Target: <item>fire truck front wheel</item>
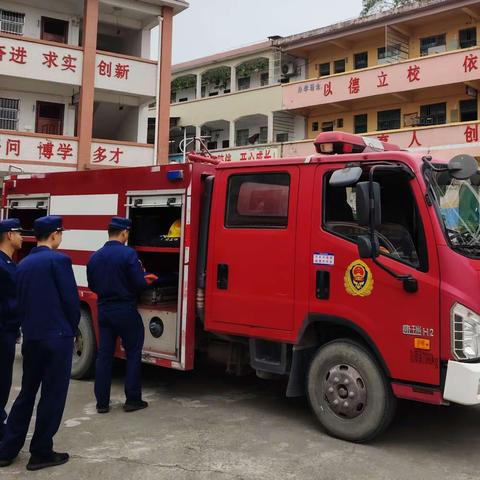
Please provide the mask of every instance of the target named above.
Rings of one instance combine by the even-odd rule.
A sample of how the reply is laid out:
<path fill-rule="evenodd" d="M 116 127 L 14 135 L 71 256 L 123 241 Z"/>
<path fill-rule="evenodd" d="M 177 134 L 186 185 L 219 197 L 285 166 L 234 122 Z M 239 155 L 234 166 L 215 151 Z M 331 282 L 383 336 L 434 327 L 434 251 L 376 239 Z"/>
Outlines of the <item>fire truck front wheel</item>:
<path fill-rule="evenodd" d="M 85 308 L 81 308 L 81 316 L 78 328 L 77 336 L 74 343 L 72 365 L 71 378 L 76 379 L 81 379 L 90 377 L 93 373 L 96 353 L 96 342 L 90 312 Z"/>
<path fill-rule="evenodd" d="M 396 404 L 390 385 L 383 371 L 376 360 L 365 347 L 358 343 L 348 339 L 331 341 L 318 349 L 311 363 L 308 374 L 308 395 L 311 406 L 321 424 L 329 434 L 338 438 L 359 443 L 369 441 L 381 433 L 387 428 L 394 416 Z"/>

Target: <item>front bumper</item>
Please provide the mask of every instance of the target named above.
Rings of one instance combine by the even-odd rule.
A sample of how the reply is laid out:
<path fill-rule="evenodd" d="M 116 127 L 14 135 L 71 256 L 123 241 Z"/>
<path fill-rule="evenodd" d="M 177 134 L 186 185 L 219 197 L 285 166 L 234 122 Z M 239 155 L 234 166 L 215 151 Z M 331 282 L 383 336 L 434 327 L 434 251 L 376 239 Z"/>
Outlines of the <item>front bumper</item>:
<path fill-rule="evenodd" d="M 471 405 L 480 404 L 480 363 L 465 363 L 449 360 L 448 362 L 445 386 L 443 396 L 444 400 L 466 405 Z"/>

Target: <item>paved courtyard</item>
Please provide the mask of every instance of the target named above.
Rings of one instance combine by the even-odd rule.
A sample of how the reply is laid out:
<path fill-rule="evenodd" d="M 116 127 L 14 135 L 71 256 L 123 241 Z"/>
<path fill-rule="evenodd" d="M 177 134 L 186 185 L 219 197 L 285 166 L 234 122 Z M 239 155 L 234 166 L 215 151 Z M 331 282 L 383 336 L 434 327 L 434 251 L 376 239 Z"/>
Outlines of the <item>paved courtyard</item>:
<path fill-rule="evenodd" d="M 144 397 L 151 404 L 147 410 L 127 414 L 122 411 L 123 365 L 120 361 L 115 367 L 112 395 L 113 407 L 109 415 L 96 414 L 92 381 L 72 381 L 62 427 L 56 437 L 56 449 L 70 452 L 72 459 L 66 465 L 38 472 L 27 472 L 28 446 L 12 466 L 1 470 L 1 480 L 36 479 L 122 479 L 173 479 L 257 479 L 266 480 L 309 479 L 330 480 L 345 479 L 368 480 L 384 479 L 463 480 L 480 478 L 480 408 L 454 407 L 435 407 L 402 401 L 395 422 L 385 434 L 371 445 L 356 445 L 330 438 L 318 427 L 305 399 L 285 399 L 282 382 L 268 382 L 254 377 L 230 377 L 211 367 L 203 367 L 193 372 L 178 372 L 144 366 Z M 18 391 L 22 362 L 19 356 L 16 362 L 14 396 Z"/>

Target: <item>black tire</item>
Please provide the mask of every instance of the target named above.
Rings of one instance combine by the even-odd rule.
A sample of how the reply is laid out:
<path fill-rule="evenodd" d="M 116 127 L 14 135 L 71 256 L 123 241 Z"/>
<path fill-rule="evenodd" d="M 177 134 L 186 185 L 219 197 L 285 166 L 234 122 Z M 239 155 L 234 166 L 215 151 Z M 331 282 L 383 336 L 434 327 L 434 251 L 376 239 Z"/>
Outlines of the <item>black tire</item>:
<path fill-rule="evenodd" d="M 360 443 L 370 441 L 384 431 L 392 421 L 396 408 L 396 399 L 393 395 L 390 385 L 383 371 L 376 360 L 368 350 L 357 342 L 347 339 L 332 341 L 319 348 L 314 356 L 309 369 L 307 381 L 307 391 L 310 404 L 320 423 L 329 434 L 335 437 L 349 441 Z"/>
<path fill-rule="evenodd" d="M 71 375 L 71 378 L 76 379 L 82 379 L 91 377 L 94 371 L 96 352 L 96 340 L 90 313 L 87 309 L 83 308 L 81 310 L 81 316 L 78 328 L 79 332 L 74 344 Z"/>

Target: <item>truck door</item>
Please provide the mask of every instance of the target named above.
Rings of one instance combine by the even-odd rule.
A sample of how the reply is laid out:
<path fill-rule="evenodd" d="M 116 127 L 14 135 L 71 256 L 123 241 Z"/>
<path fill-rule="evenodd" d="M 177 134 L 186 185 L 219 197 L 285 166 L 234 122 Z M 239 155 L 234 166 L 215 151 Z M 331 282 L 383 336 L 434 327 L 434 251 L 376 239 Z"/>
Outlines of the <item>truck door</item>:
<path fill-rule="evenodd" d="M 291 330 L 293 326 L 293 306 L 294 302 L 296 207 L 299 177 L 298 166 L 266 167 L 260 171 L 258 167 L 238 170 L 222 169 L 216 177 L 214 200 L 212 206 L 212 218 L 207 275 L 206 312 L 206 326 L 210 329 L 222 329 L 222 326 L 236 324 L 236 328 L 228 327 L 227 331 L 247 332 L 241 327 L 259 327 L 278 330 Z"/>
<path fill-rule="evenodd" d="M 356 242 L 359 235 L 365 235 L 369 231 L 356 223 L 355 204 L 355 189 L 351 187 L 334 187 L 328 184 L 333 170 L 332 166 L 321 165 L 317 167 L 313 199 L 311 246 L 312 264 L 310 276 L 310 311 L 317 312 L 318 318 L 332 317 L 345 325 L 350 324 L 366 333 L 385 361 L 393 378 L 435 385 L 439 383 L 439 350 L 440 340 L 439 317 L 439 274 L 434 237 L 426 205 L 418 181 L 402 171 L 378 171 L 373 179 L 381 185 L 382 222 L 377 231 L 381 253 L 378 260 L 396 273 L 402 275 L 411 274 L 418 282 L 418 292 L 409 294 L 404 290 L 402 282 L 394 278 L 371 260 L 360 258 Z"/>

